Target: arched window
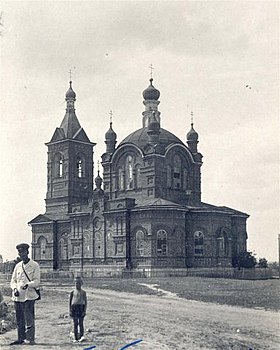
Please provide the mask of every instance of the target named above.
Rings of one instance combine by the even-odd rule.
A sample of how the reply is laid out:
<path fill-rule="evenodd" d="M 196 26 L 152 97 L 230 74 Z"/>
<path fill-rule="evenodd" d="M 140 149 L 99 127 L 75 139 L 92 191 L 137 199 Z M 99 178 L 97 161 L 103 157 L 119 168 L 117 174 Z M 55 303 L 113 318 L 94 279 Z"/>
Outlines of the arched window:
<path fill-rule="evenodd" d="M 55 155 L 54 160 L 54 176 L 57 178 L 61 178 L 63 175 L 63 158 L 61 154 L 59 153 Z"/>
<path fill-rule="evenodd" d="M 165 230 L 159 230 L 157 233 L 157 251 L 158 255 L 166 255 L 167 253 L 167 234 Z"/>
<path fill-rule="evenodd" d="M 107 256 L 111 257 L 111 256 L 115 255 L 114 244 L 113 239 L 113 235 L 111 231 L 110 231 L 108 232 L 107 233 L 106 240 Z"/>
<path fill-rule="evenodd" d="M 139 188 L 140 184 L 140 166 L 138 163 L 135 167 L 135 188 Z"/>
<path fill-rule="evenodd" d="M 62 238 L 59 243 L 60 249 L 60 259 L 63 260 L 68 260 L 68 250 L 67 239 Z"/>
<path fill-rule="evenodd" d="M 170 165 L 167 165 L 167 188 L 171 188 L 172 186 L 172 169 Z"/>
<path fill-rule="evenodd" d="M 144 232 L 142 230 L 138 230 L 136 233 L 136 256 L 143 256 L 144 254 Z"/>
<path fill-rule="evenodd" d="M 133 174 L 133 159 L 131 155 L 128 155 L 126 159 L 126 189 L 132 189 L 134 187 Z"/>
<path fill-rule="evenodd" d="M 46 259 L 46 240 L 43 236 L 40 240 L 40 259 L 42 260 Z"/>
<path fill-rule="evenodd" d="M 78 156 L 77 159 L 76 165 L 77 173 L 77 177 L 80 178 L 84 177 L 84 162 L 80 156 Z"/>
<path fill-rule="evenodd" d="M 83 243 L 83 253 L 84 257 L 90 257 L 91 255 L 91 253 L 90 238 L 89 234 L 84 234 Z"/>
<path fill-rule="evenodd" d="M 95 233 L 95 239 L 94 243 L 95 247 L 95 256 L 97 257 L 101 257 L 101 234 L 99 233 Z"/>
<path fill-rule="evenodd" d="M 197 256 L 202 256 L 204 253 L 204 235 L 202 231 L 196 231 L 194 234 L 194 254 Z"/>
<path fill-rule="evenodd" d="M 218 241 L 219 256 L 228 256 L 229 254 L 229 238 L 227 232 L 224 230 L 222 230 L 218 238 L 217 237 Z"/>
<path fill-rule="evenodd" d="M 124 190 L 124 172 L 122 168 L 120 166 L 118 169 L 117 184 L 117 188 L 120 190 Z"/>
<path fill-rule="evenodd" d="M 183 189 L 186 190 L 188 189 L 188 170 L 185 168 L 184 167 L 183 174 Z"/>
<path fill-rule="evenodd" d="M 181 188 L 181 180 L 182 182 L 181 176 L 182 178 L 181 171 L 181 160 L 179 156 L 177 155 L 175 155 L 174 158 L 174 170 L 173 174 L 174 184 L 174 188 L 177 189 Z"/>

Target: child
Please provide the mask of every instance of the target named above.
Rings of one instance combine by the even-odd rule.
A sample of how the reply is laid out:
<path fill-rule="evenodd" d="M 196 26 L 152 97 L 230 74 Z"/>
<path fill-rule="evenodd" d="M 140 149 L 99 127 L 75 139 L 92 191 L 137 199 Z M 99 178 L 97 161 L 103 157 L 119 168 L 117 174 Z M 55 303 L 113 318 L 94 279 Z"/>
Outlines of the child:
<path fill-rule="evenodd" d="M 74 334 L 75 338 L 74 338 L 73 342 L 77 342 L 77 341 L 81 342 L 84 341 L 84 331 L 83 320 L 86 314 L 87 304 L 87 299 L 86 292 L 81 288 L 83 283 L 81 278 L 76 276 L 75 281 L 75 289 L 71 291 L 70 295 L 69 304 L 69 311 L 70 315 L 73 319 L 74 325 Z M 79 337 L 78 334 L 78 325 L 79 327 Z"/>

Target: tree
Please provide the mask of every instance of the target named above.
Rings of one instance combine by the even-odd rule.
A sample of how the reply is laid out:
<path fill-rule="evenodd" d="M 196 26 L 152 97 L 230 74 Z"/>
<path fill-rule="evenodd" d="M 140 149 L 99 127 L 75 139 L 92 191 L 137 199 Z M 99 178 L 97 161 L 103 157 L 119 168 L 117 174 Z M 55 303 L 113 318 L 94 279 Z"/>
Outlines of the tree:
<path fill-rule="evenodd" d="M 233 267 L 244 268 L 254 268 L 257 263 L 257 261 L 253 253 L 249 251 L 244 251 L 246 252 L 241 252 L 238 256 L 234 257 L 233 256 L 232 263 Z"/>
<path fill-rule="evenodd" d="M 261 268 L 267 268 L 268 266 L 268 260 L 265 258 L 260 258 L 258 262 L 258 266 Z"/>

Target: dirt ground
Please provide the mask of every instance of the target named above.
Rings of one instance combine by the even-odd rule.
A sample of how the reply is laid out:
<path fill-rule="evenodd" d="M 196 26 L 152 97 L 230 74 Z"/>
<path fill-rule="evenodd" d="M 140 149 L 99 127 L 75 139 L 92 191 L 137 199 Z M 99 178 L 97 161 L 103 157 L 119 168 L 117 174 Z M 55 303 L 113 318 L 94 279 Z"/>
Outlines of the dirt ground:
<path fill-rule="evenodd" d="M 6 345 L 16 339 L 16 329 L 0 336 L 0 349 L 25 349 L 29 347 L 36 349 L 92 349 L 94 345 L 97 350 L 117 350 L 124 349 L 126 345 L 138 340 L 142 341 L 127 348 L 143 350 L 167 350 L 230 349 L 234 350 L 245 349 L 263 350 L 268 349 L 279 349 L 280 340 L 279 333 L 279 313 L 271 311 L 244 308 L 182 299 L 171 293 L 162 292 L 158 295 L 138 295 L 107 290 L 85 288 L 88 296 L 88 311 L 85 319 L 86 339 L 84 343 L 72 344 L 68 335 L 72 328 L 72 319 L 67 317 L 68 309 L 68 297 L 71 287 L 55 287 L 49 286 L 44 289 L 44 296 L 42 300 L 36 303 L 36 345 L 32 347 L 27 345 L 19 346 L 12 346 Z M 149 288 L 154 288 L 150 284 Z"/>

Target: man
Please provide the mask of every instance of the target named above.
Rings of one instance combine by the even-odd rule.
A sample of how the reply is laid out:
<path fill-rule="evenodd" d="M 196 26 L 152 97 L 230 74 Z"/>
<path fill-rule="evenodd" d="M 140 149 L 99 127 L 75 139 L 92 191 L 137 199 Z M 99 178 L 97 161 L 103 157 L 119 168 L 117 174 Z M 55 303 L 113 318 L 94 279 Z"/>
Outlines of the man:
<path fill-rule="evenodd" d="M 16 315 L 18 335 L 18 339 L 9 345 L 18 345 L 26 343 L 31 345 L 35 345 L 35 314 L 34 312 L 35 300 L 39 297 L 35 289 L 39 287 L 40 281 L 40 269 L 38 263 L 28 257 L 29 251 L 29 245 L 25 243 L 21 243 L 16 246 L 21 261 L 16 264 L 12 276 L 10 285 L 12 290 L 12 299 L 14 302 Z"/>

